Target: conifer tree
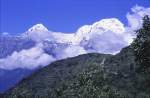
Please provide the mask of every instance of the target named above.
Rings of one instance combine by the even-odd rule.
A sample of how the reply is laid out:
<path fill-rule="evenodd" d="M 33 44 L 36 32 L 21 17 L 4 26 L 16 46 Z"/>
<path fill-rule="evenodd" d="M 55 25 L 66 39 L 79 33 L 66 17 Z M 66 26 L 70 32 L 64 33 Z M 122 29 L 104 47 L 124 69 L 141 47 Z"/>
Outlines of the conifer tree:
<path fill-rule="evenodd" d="M 150 19 L 148 15 L 146 15 L 143 19 L 143 27 L 135 32 L 137 33 L 137 38 L 134 40 L 133 45 L 135 55 L 136 59 L 135 59 L 137 63 L 138 67 L 137 70 L 139 71 L 146 72 L 148 71 L 149 73 L 150 69 Z"/>

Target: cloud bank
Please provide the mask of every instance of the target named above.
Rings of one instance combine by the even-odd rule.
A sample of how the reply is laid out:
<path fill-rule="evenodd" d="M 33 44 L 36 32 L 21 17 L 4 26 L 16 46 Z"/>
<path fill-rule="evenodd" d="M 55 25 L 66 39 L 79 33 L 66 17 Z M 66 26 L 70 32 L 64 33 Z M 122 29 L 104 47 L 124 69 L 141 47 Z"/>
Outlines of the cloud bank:
<path fill-rule="evenodd" d="M 45 53 L 44 50 L 43 50 L 41 45 L 36 45 L 36 46 L 30 49 L 23 50 L 19 52 L 16 52 L 16 51 L 12 53 L 13 54 L 3 59 L 0 59 L 0 68 L 4 69 L 8 69 L 11 70 L 9 69 L 24 68 L 33 69 L 41 66 L 41 67 L 49 64 L 51 62 L 56 60 L 51 56 Z"/>
<path fill-rule="evenodd" d="M 82 54 L 93 52 L 114 54 L 118 52 L 124 47 L 128 45 L 133 41 L 133 37 L 135 37 L 134 33 L 134 29 L 135 30 L 139 29 L 142 25 L 142 18 L 145 14 L 150 16 L 150 8 L 146 8 L 136 5 L 131 10 L 131 12 L 128 12 L 126 16 L 128 21 L 128 26 L 126 26 L 117 19 L 114 18 L 110 19 L 104 19 L 91 25 L 86 25 L 78 29 L 76 33 L 70 34 L 69 34 L 50 32 L 42 25 L 41 24 L 37 26 L 30 29 L 29 30 L 26 34 L 29 38 L 33 39 L 37 44 L 36 46 L 29 49 L 23 50 L 19 52 L 14 52 L 9 56 L 0 60 L 0 68 L 4 69 L 8 69 L 23 68 L 32 69 L 36 68 L 40 66 L 45 66 L 52 62 L 56 60 L 65 58 L 69 57 L 73 57 Z M 49 46 L 51 44 L 47 44 L 47 47 L 43 42 L 46 41 L 55 42 Z M 47 48 L 50 50 L 47 52 L 45 52 L 45 48 Z M 41 31 L 44 30 L 44 32 Z"/>

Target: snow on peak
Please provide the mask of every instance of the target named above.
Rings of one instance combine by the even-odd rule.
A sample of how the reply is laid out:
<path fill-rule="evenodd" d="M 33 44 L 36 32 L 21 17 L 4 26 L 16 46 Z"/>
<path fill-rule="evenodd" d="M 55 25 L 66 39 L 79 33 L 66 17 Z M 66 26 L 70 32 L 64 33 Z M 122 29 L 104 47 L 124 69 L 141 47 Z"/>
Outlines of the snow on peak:
<path fill-rule="evenodd" d="M 125 30 L 123 23 L 121 23 L 118 19 L 114 18 L 109 18 L 111 19 L 103 19 L 97 22 L 95 22 L 95 23 L 91 25 L 87 25 L 83 26 L 82 27 L 78 29 L 77 33 L 84 33 L 82 32 L 87 33 L 93 32 L 96 33 L 108 31 L 108 30 L 118 34 L 123 33 Z"/>
<path fill-rule="evenodd" d="M 52 31 L 50 31 L 42 24 L 37 24 L 35 25 L 28 30 L 28 31 L 23 34 L 25 36 L 37 42 L 40 42 L 46 39 L 50 39 L 53 40 L 53 38 L 51 32 Z"/>
<path fill-rule="evenodd" d="M 47 33 L 48 29 L 42 24 L 37 24 L 35 25 L 28 30 L 30 32 L 45 32 L 46 31 Z"/>
<path fill-rule="evenodd" d="M 101 21 L 97 22 L 96 22 L 92 25 L 93 29 L 93 30 L 97 30 L 97 28 L 103 28 L 103 29 L 111 31 L 118 34 L 123 33 L 125 30 L 123 23 L 121 23 L 118 19 L 114 18 L 109 18 L 111 19 L 102 19 Z"/>
<path fill-rule="evenodd" d="M 102 34 L 108 31 L 112 31 L 111 32 L 118 35 L 118 34 L 122 34 L 126 31 L 125 30 L 123 23 L 121 23 L 118 19 L 114 18 L 109 18 L 111 19 L 103 19 L 99 21 L 94 23 L 95 24 L 89 25 L 85 25 L 78 29 L 75 35 L 76 35 L 76 41 L 78 41 L 78 42 L 82 40 L 83 38 L 87 40 L 89 39 L 91 35 L 96 34 Z"/>

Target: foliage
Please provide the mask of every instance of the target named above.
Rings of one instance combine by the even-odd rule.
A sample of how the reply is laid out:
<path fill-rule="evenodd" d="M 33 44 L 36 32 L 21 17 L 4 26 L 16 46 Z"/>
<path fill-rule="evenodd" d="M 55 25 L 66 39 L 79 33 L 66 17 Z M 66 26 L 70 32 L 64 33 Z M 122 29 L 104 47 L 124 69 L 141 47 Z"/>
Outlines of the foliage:
<path fill-rule="evenodd" d="M 132 45 L 134 50 L 135 58 L 136 58 L 135 60 L 137 65 L 136 69 L 137 73 L 136 78 L 137 76 L 136 80 L 137 78 L 136 82 L 136 86 L 137 90 L 142 91 L 146 91 L 144 92 L 150 93 L 150 88 L 148 88 L 150 85 L 150 20 L 149 16 L 145 16 L 143 19 L 143 27 L 141 29 L 137 30 L 137 37 L 134 41 Z"/>
<path fill-rule="evenodd" d="M 138 71 L 150 71 L 150 18 L 147 16 L 146 15 L 143 19 L 143 27 L 141 29 L 137 30 L 137 37 L 134 41 L 132 45 L 133 45 L 135 55 L 136 59 L 138 65 L 141 65 L 139 66 L 138 67 Z"/>
<path fill-rule="evenodd" d="M 58 95 L 57 98 L 129 98 L 127 97 L 126 97 L 122 94 L 120 92 L 117 88 L 112 85 L 111 85 L 110 81 L 112 79 L 108 77 L 109 75 L 110 74 L 106 72 L 105 68 L 104 68 L 98 64 L 97 66 L 97 64 L 92 66 L 88 69 L 88 70 L 80 74 L 72 81 L 71 80 L 69 85 L 65 85 L 67 86 L 66 89 L 59 89 L 57 90 L 58 92 L 61 91 L 61 95 Z"/>

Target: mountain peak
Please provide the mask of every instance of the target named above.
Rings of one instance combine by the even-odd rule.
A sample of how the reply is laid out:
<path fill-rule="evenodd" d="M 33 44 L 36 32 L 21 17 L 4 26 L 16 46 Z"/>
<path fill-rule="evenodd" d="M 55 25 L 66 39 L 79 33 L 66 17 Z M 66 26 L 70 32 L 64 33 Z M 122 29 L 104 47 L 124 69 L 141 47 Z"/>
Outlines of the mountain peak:
<path fill-rule="evenodd" d="M 78 29 L 77 33 L 81 33 L 85 34 L 89 33 L 93 32 L 91 33 L 95 32 L 93 33 L 98 33 L 102 32 L 111 31 L 117 34 L 120 34 L 124 32 L 125 30 L 123 23 L 121 23 L 118 19 L 114 18 L 109 18 L 111 19 L 103 19 L 99 21 L 92 24 L 93 25 L 88 25 L 82 26 L 82 27 Z"/>
<path fill-rule="evenodd" d="M 75 36 L 76 34 L 76 41 L 80 42 L 83 38 L 87 40 L 90 38 L 91 38 L 92 35 L 98 34 L 102 35 L 104 33 L 108 31 L 111 31 L 108 33 L 112 34 L 119 35 L 124 33 L 125 31 L 125 29 L 123 23 L 117 19 L 115 18 L 110 18 L 108 19 L 103 19 L 90 25 L 85 25 L 79 28 L 76 33 Z"/>
<path fill-rule="evenodd" d="M 28 28 L 28 31 L 23 34 L 23 36 L 28 37 L 37 42 L 43 41 L 44 40 L 48 38 L 49 38 L 53 39 L 52 38 L 50 31 L 42 24 L 35 24 L 37 25 L 33 25 L 29 30 Z"/>
<path fill-rule="evenodd" d="M 114 18 L 109 18 L 111 19 L 103 19 L 99 21 L 94 23 L 93 26 L 94 30 L 100 27 L 107 30 L 113 31 L 115 33 L 122 33 L 126 30 L 124 30 L 124 26 L 123 23 L 121 23 L 118 19 Z"/>
<path fill-rule="evenodd" d="M 41 24 L 37 24 L 32 27 L 27 31 L 32 32 L 38 32 L 36 31 L 40 32 L 43 31 L 41 32 L 45 31 L 49 31 L 48 30 L 44 25 L 40 23 Z"/>

